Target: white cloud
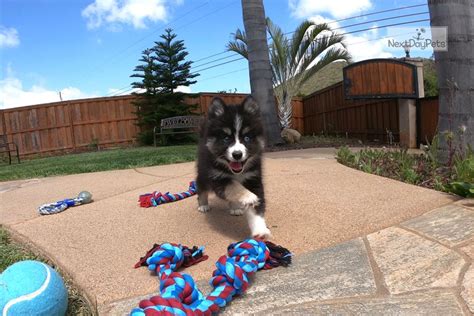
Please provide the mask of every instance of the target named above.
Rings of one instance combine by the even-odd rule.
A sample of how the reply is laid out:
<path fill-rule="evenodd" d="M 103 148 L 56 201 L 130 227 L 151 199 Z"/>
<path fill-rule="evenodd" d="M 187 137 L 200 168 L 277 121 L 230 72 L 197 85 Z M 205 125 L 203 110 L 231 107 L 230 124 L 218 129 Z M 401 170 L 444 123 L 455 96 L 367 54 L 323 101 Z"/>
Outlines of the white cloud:
<path fill-rule="evenodd" d="M 5 47 L 14 47 L 18 46 L 20 42 L 18 34 L 18 31 L 14 28 L 9 28 L 2 26 L 0 26 L 0 48 Z"/>
<path fill-rule="evenodd" d="M 178 92 L 187 93 L 191 93 L 191 88 L 188 86 L 178 86 L 176 90 L 174 91 Z"/>
<path fill-rule="evenodd" d="M 295 16 L 299 18 L 305 18 L 319 14 L 328 14 L 335 18 L 343 18 L 359 14 L 363 11 L 371 8 L 372 6 L 371 0 L 289 0 L 289 6 Z"/>
<path fill-rule="evenodd" d="M 146 22 L 166 21 L 168 13 L 166 7 L 166 0 L 95 0 L 92 4 L 88 5 L 82 12 L 82 16 L 87 19 L 87 27 L 90 29 L 94 29 L 106 25 L 110 30 L 118 30 L 122 24 L 127 24 L 131 25 L 135 28 L 146 28 Z"/>
<path fill-rule="evenodd" d="M 25 89 L 21 81 L 17 78 L 10 76 L 0 81 L 0 109 L 12 108 L 15 107 L 60 101 L 58 91 L 49 90 L 39 85 L 34 85 L 29 89 Z M 92 97 L 94 96 L 83 92 L 79 89 L 74 87 L 66 87 L 61 90 L 62 100 L 68 100 Z"/>
<path fill-rule="evenodd" d="M 345 38 L 344 42 L 349 52 L 352 56 L 354 62 L 367 59 L 376 58 L 389 58 L 394 57 L 387 45 L 387 38 L 381 38 L 379 31 L 376 27 L 376 25 L 372 25 L 368 31 L 352 34 L 345 34 L 344 37 Z M 317 23 L 327 23 L 331 20 L 319 15 L 309 19 Z M 337 29 L 336 32 L 341 33 L 347 33 L 338 23 L 332 23 L 328 25 L 333 29 Z"/>

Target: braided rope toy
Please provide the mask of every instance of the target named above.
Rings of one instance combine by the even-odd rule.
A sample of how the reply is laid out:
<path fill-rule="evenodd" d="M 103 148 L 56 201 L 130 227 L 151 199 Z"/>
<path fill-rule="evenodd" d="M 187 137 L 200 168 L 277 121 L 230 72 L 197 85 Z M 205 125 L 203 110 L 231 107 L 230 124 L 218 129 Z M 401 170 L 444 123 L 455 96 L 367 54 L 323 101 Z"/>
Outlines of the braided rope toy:
<path fill-rule="evenodd" d="M 52 203 L 44 204 L 39 207 L 38 210 L 41 215 L 48 215 L 55 214 L 61 212 L 65 210 L 69 207 L 76 206 L 89 203 L 92 201 L 92 194 L 86 191 L 83 191 L 78 194 L 78 197 L 70 199 L 70 198 L 62 200 Z"/>
<path fill-rule="evenodd" d="M 140 206 L 146 208 L 154 206 L 155 207 L 161 204 L 172 202 L 180 200 L 187 198 L 196 194 L 197 190 L 195 181 L 190 182 L 188 190 L 183 192 L 174 194 L 167 192 L 163 194 L 163 193 L 155 191 L 156 192 L 144 194 L 139 196 L 139 200 Z"/>
<path fill-rule="evenodd" d="M 227 250 L 228 254 L 220 257 L 216 264 L 216 268 L 210 283 L 215 289 L 205 297 L 198 289 L 191 275 L 175 272 L 180 266 L 189 266 L 207 259 L 203 254 L 203 247 L 190 249 L 184 246 L 167 243 L 160 245 L 155 245 L 134 267 L 148 265 L 148 269 L 156 272 L 160 280 L 160 296 L 154 296 L 139 303 L 139 307 L 135 308 L 131 311 L 131 316 L 178 315 L 211 315 L 231 301 L 234 295 L 239 295 L 245 292 L 249 283 L 249 277 L 261 269 L 271 269 L 278 266 L 288 266 L 291 262 L 291 253 L 286 249 L 269 242 L 265 242 L 255 239 L 248 239 L 241 242 L 230 244 Z"/>

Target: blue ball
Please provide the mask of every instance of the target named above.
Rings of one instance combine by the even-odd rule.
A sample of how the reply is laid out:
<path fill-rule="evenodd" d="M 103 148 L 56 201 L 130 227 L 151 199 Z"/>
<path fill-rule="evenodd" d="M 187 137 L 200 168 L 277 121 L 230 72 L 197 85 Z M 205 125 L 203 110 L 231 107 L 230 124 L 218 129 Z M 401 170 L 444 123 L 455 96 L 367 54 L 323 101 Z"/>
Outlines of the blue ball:
<path fill-rule="evenodd" d="M 40 315 L 48 316 L 65 315 L 67 309 L 68 297 L 67 290 L 61 277 L 56 271 L 46 264 L 38 261 L 27 260 L 18 262 L 8 267 L 0 276 L 0 311 L 2 315 L 12 316 L 21 315 Z"/>

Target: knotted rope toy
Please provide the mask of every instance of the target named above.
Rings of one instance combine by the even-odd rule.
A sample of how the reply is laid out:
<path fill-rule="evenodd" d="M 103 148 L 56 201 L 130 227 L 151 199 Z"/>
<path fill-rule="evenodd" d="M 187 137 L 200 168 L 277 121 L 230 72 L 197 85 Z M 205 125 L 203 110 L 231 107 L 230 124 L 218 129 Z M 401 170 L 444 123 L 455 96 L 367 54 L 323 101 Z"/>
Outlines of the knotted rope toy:
<path fill-rule="evenodd" d="M 137 263 L 136 267 L 147 264 L 149 270 L 155 271 L 160 280 L 160 296 L 155 296 L 141 301 L 138 307 L 131 311 L 131 316 L 176 315 L 211 315 L 230 302 L 235 295 L 239 295 L 245 292 L 249 283 L 249 277 L 261 269 L 270 269 L 280 266 L 288 266 L 291 262 L 292 254 L 286 249 L 273 243 L 255 239 L 248 239 L 243 241 L 230 244 L 227 250 L 227 255 L 221 256 L 216 263 L 216 269 L 210 282 L 214 289 L 206 297 L 199 291 L 191 275 L 175 272 L 180 266 L 189 266 L 207 259 L 203 254 L 203 247 L 199 248 L 195 247 L 191 249 L 184 246 L 168 243 L 156 245 Z"/>
<path fill-rule="evenodd" d="M 155 191 L 156 192 L 144 194 L 139 196 L 139 200 L 138 201 L 141 207 L 147 208 L 152 206 L 155 207 L 161 204 L 172 202 L 184 199 L 189 197 L 195 195 L 197 190 L 195 181 L 190 182 L 188 190 L 183 192 L 174 194 L 167 192 L 163 194 L 163 193 Z"/>
<path fill-rule="evenodd" d="M 48 215 L 55 214 L 61 212 L 65 210 L 69 207 L 76 206 L 89 203 L 92 201 L 92 194 L 87 191 L 83 191 L 78 194 L 78 197 L 70 199 L 69 198 L 52 203 L 42 205 L 37 209 L 41 215 Z"/>

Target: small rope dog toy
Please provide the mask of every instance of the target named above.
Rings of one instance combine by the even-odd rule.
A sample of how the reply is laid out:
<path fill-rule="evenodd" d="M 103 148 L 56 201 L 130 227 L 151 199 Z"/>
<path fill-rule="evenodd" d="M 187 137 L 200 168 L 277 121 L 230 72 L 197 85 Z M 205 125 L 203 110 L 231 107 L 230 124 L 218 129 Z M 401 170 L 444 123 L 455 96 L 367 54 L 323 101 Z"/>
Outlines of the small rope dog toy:
<path fill-rule="evenodd" d="M 172 202 L 184 199 L 189 197 L 195 195 L 197 190 L 195 181 L 190 182 L 188 190 L 184 192 L 174 194 L 167 192 L 163 194 L 163 193 L 155 191 L 156 192 L 144 194 L 139 196 L 139 200 L 138 201 L 141 207 L 147 208 L 152 206 L 155 207 L 161 204 Z"/>
<path fill-rule="evenodd" d="M 41 215 L 49 215 L 59 213 L 65 210 L 69 207 L 76 206 L 89 203 L 92 201 L 92 194 L 87 191 L 83 191 L 78 194 L 78 197 L 70 199 L 66 199 L 52 203 L 42 205 L 37 209 Z"/>
<path fill-rule="evenodd" d="M 234 295 L 239 295 L 245 292 L 249 283 L 249 277 L 259 269 L 270 269 L 280 266 L 287 266 L 291 264 L 292 254 L 286 249 L 269 242 L 265 242 L 255 239 L 249 239 L 228 245 L 227 255 L 221 256 L 216 263 L 216 268 L 210 283 L 215 289 L 205 297 L 198 289 L 191 275 L 175 272 L 180 266 L 189 266 L 207 259 L 203 254 L 203 247 L 190 249 L 184 246 L 167 243 L 160 245 L 155 245 L 135 266 L 147 265 L 149 270 L 155 271 L 160 280 L 160 296 L 155 296 L 141 301 L 138 307 L 131 311 L 131 316 L 176 315 L 211 315 L 218 312 L 220 308 L 229 303 Z"/>

